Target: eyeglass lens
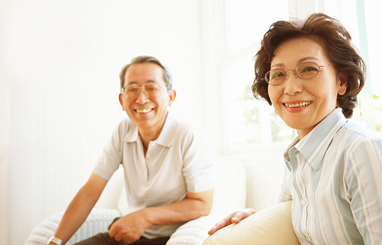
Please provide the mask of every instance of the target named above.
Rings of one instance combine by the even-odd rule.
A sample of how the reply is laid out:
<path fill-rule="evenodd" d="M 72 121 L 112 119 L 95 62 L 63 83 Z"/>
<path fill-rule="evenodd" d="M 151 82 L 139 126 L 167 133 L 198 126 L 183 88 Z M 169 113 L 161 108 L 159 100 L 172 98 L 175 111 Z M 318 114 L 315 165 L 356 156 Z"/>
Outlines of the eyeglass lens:
<path fill-rule="evenodd" d="M 320 66 L 318 64 L 310 62 L 306 62 L 308 63 L 303 63 L 296 67 L 294 71 L 297 76 L 304 79 L 312 78 L 316 76 L 320 70 Z M 282 69 L 272 69 L 266 74 L 265 79 L 269 84 L 280 84 L 286 79 L 287 75 L 287 71 L 293 71 L 292 69 L 286 71 Z"/>
<path fill-rule="evenodd" d="M 125 88 L 124 93 L 128 100 L 132 100 L 138 97 L 139 94 L 141 89 L 143 89 L 143 91 L 148 98 L 157 98 L 161 96 L 162 92 L 162 87 L 154 84 L 146 84 L 142 86 L 139 86 L 135 84 L 131 84 L 133 85 L 129 85 Z"/>

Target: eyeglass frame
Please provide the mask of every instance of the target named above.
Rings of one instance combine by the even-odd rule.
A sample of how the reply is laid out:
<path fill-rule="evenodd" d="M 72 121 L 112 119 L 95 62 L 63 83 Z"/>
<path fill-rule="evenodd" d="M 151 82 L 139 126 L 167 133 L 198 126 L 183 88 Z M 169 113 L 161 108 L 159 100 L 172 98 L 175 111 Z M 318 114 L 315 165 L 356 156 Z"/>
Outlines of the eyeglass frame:
<path fill-rule="evenodd" d="M 296 74 L 298 78 L 304 79 L 308 79 L 313 78 L 317 76 L 321 70 L 321 68 L 323 68 L 335 64 L 333 63 L 322 65 L 320 65 L 314 62 L 304 62 L 300 64 L 294 69 L 291 69 L 285 70 L 281 68 L 279 68 L 273 69 L 273 70 L 280 70 L 284 71 L 286 75 L 283 81 L 277 84 L 272 84 L 268 82 L 266 78 L 267 76 L 272 70 L 269 70 L 262 79 L 263 80 L 269 84 L 269 85 L 276 86 L 280 85 L 286 81 L 288 76 L 288 71 L 294 71 L 294 75 L 296 76 Z M 298 75 L 297 70 L 298 67 L 304 64 L 308 64 L 306 63 L 312 63 L 318 66 L 319 68 L 319 69 L 315 75 L 311 77 L 307 78 L 302 77 Z"/>
<path fill-rule="evenodd" d="M 132 84 L 127 85 L 126 87 L 134 85 L 138 87 L 138 89 L 137 94 L 135 98 L 129 99 L 127 100 L 131 101 L 137 98 L 138 98 L 139 95 L 141 91 L 141 88 L 151 84 L 157 86 L 159 86 L 159 89 L 163 90 L 164 89 L 169 90 L 171 89 L 166 86 L 160 85 L 154 82 L 155 83 L 149 83 L 151 82 L 147 83 L 146 83 L 140 86 L 139 85 L 134 83 Z M 161 93 L 161 95 L 157 97 L 150 97 L 146 92 L 146 90 L 143 90 L 144 93 L 147 98 L 159 98 L 164 93 Z M 120 91 L 121 94 L 124 95 L 125 95 L 125 87 L 122 87 Z"/>

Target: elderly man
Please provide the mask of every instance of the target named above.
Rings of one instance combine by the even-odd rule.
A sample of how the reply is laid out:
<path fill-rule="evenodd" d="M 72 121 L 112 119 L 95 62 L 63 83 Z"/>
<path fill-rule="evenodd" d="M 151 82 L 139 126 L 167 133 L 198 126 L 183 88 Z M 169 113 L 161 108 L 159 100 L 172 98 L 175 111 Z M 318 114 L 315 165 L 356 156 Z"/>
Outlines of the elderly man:
<path fill-rule="evenodd" d="M 182 224 L 186 222 L 208 214 L 211 210 L 214 190 L 214 172 L 215 156 L 213 148 L 206 133 L 199 125 L 195 123 L 178 120 L 170 116 L 168 109 L 176 99 L 176 93 L 172 86 L 171 76 L 166 67 L 156 58 L 148 56 L 140 56 L 133 59 L 130 64 L 123 67 L 120 76 L 121 83 L 120 104 L 129 117 L 122 121 L 114 131 L 87 183 L 81 188 L 68 207 L 54 235 L 47 244 L 61 244 L 67 242 L 85 220 L 103 191 L 108 181 L 121 163 L 124 167 L 125 183 L 129 208 L 129 213 L 115 221 L 110 227 L 109 232 L 100 234 L 83 241 L 77 244 L 165 244 L 173 232 Z"/>

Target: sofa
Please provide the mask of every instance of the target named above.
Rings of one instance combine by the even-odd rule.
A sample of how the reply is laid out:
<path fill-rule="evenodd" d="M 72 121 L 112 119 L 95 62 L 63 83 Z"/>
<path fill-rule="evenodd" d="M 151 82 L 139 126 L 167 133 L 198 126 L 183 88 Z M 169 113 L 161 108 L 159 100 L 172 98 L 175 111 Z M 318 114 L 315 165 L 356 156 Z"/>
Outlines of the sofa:
<path fill-rule="evenodd" d="M 247 189 L 245 168 L 242 162 L 232 157 L 219 157 L 217 167 L 217 186 L 215 190 L 214 203 L 210 215 L 196 219 L 186 223 L 178 228 L 172 235 L 167 243 L 169 245 L 200 245 L 209 237 L 207 231 L 217 222 L 229 214 L 237 210 L 245 208 L 246 202 Z M 123 182 L 123 170 L 119 169 L 109 182 L 105 190 L 97 204 L 83 224 L 66 244 L 70 245 L 101 232 L 106 232 L 109 225 L 115 218 L 125 214 L 127 209 L 126 196 Z M 47 217 L 38 224 L 33 230 L 26 241 L 26 245 L 44 245 L 47 241 L 54 233 L 60 221 L 64 211 L 60 211 Z"/>
<path fill-rule="evenodd" d="M 287 201 L 276 204 L 261 210 L 247 218 L 237 224 L 233 224 L 219 230 L 204 241 L 202 245 L 250 245 L 254 244 L 259 245 L 298 245 L 300 244 L 294 232 L 291 217 L 291 209 L 292 201 Z"/>

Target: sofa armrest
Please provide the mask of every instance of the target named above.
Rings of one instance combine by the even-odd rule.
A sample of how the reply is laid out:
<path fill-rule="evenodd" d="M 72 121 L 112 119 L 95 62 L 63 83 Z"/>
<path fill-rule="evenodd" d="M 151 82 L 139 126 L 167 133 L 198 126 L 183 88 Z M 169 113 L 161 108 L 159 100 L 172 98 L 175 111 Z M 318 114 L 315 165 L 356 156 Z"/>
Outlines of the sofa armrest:
<path fill-rule="evenodd" d="M 253 241 L 256 241 L 256 244 L 269 245 L 277 244 L 280 245 L 296 245 L 300 244 L 294 232 L 291 217 L 291 209 L 292 201 L 284 202 L 271 206 L 256 213 L 236 224 L 231 225 L 219 230 L 203 242 L 203 245 L 234 245 L 238 244 L 245 245 L 253 244 Z"/>
<path fill-rule="evenodd" d="M 86 220 L 66 244 L 66 245 L 70 245 L 80 241 L 101 232 L 107 232 L 107 228 L 115 218 L 120 216 L 120 211 L 113 209 L 104 209 L 94 208 L 89 215 Z M 47 241 L 55 232 L 62 217 L 64 212 L 60 212 L 50 216 L 46 218 L 36 226 L 29 236 L 26 242 L 26 245 L 46 245 Z"/>

